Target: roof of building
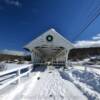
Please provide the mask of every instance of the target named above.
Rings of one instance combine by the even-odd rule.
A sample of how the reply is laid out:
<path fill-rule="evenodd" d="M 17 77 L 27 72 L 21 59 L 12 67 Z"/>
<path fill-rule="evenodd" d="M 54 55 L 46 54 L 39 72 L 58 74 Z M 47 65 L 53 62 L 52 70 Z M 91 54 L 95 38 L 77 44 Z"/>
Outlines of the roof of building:
<path fill-rule="evenodd" d="M 74 45 L 60 34 L 54 29 L 53 28 L 45 32 L 41 35 L 27 44 L 27 45 L 24 46 L 24 48 L 31 50 L 34 48 L 39 47 L 43 46 L 42 47 L 42 48 L 51 47 L 62 47 L 67 49 L 71 49 L 74 48 Z"/>

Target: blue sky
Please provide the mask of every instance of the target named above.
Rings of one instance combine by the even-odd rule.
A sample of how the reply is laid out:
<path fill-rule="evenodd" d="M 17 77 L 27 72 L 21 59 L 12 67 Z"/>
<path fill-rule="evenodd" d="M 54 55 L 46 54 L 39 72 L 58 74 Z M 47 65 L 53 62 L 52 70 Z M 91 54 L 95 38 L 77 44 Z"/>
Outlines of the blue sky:
<path fill-rule="evenodd" d="M 22 50 L 22 47 L 27 43 L 44 32 L 51 28 L 54 28 L 65 37 L 72 42 L 83 40 L 90 40 L 97 36 L 100 32 L 100 17 L 99 17 L 82 33 L 80 33 L 84 28 L 99 12 L 100 5 L 100 1 L 98 0 L 0 0 L 0 49 L 7 49 Z M 77 35 L 80 34 L 82 35 Z"/>

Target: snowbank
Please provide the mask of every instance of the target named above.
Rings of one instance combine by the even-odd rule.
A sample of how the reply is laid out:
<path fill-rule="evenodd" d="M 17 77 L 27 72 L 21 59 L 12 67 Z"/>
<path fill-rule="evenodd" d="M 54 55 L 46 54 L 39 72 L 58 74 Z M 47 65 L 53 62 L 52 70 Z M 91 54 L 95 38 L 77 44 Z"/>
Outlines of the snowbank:
<path fill-rule="evenodd" d="M 74 69 L 67 69 L 69 70 L 61 71 L 60 72 L 60 73 L 62 77 L 63 78 L 70 81 L 78 87 L 76 88 L 79 88 L 83 93 L 83 94 L 87 96 L 89 100 L 100 100 L 100 75 L 96 73 L 88 72 L 89 71 L 85 72 L 80 70 Z"/>

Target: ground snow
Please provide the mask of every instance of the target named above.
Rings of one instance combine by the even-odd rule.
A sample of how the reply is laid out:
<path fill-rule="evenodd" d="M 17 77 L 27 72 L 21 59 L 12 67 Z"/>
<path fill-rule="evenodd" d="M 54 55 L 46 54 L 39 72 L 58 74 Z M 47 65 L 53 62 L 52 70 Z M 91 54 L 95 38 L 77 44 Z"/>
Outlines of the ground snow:
<path fill-rule="evenodd" d="M 36 75 L 28 80 L 27 83 L 25 83 L 21 85 L 19 85 L 19 89 L 18 87 L 16 91 L 16 89 L 12 91 L 14 93 L 8 93 L 6 97 L 6 95 L 4 95 L 6 98 L 7 99 L 1 99 L 0 97 L 0 100 L 8 100 L 7 97 L 10 97 L 11 96 L 10 100 L 87 100 L 86 96 L 84 96 L 82 92 L 72 83 L 69 81 L 62 78 L 58 70 L 54 70 L 50 71 L 51 70 L 47 70 L 43 72 L 34 72 L 37 73 Z M 40 78 L 38 81 L 37 77 L 41 77 Z"/>
<path fill-rule="evenodd" d="M 88 100 L 100 100 L 100 74 L 99 69 L 88 68 L 87 72 L 82 66 L 80 67 L 75 67 L 64 70 L 50 69 L 51 68 L 44 70 L 37 70 L 31 74 L 31 76 L 27 81 L 23 82 L 15 87 L 15 88 L 10 91 L 8 90 L 10 89 L 6 90 L 9 91 L 5 93 L 1 95 L 0 96 L 0 100 Z M 9 63 L 8 66 L 7 64 L 9 70 L 11 67 Z M 15 64 L 12 64 L 13 68 L 15 67 L 14 65 Z M 21 66 L 17 66 L 16 67 L 20 67 Z M 40 76 L 40 80 L 39 78 Z"/>

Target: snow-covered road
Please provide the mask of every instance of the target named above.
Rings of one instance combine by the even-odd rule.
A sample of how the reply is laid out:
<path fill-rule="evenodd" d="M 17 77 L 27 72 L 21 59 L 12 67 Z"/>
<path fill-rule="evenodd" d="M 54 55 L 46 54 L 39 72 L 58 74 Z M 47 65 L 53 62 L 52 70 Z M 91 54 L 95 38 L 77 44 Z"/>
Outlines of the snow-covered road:
<path fill-rule="evenodd" d="M 75 85 L 68 81 L 63 79 L 62 78 L 60 75 L 60 73 L 56 70 L 49 71 L 47 70 L 44 72 L 42 72 L 37 75 L 39 77 L 40 75 L 40 79 L 36 81 L 36 77 L 34 81 L 34 77 L 27 82 L 26 86 L 24 86 L 24 89 L 20 92 L 18 92 L 12 100 L 87 100 L 87 99 L 77 87 L 75 87 Z"/>

